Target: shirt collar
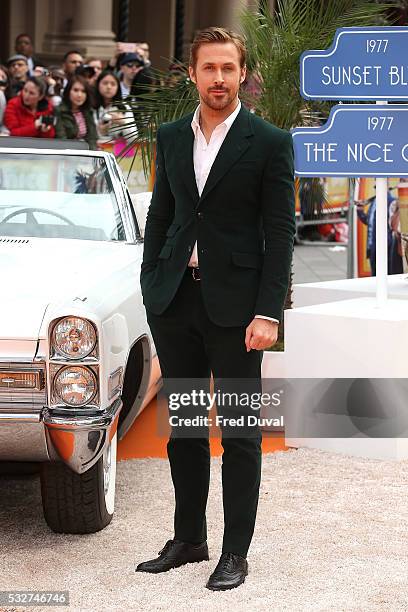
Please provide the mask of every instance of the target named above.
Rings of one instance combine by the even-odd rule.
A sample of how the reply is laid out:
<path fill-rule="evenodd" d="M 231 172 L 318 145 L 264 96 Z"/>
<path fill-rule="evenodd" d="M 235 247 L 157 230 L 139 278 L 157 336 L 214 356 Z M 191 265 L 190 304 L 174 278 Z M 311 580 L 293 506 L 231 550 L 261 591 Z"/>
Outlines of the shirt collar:
<path fill-rule="evenodd" d="M 232 125 L 237 116 L 241 109 L 241 102 L 242 101 L 238 100 L 238 104 L 236 108 L 220 125 L 225 125 L 228 131 Z M 197 130 L 200 129 L 199 120 L 200 106 L 199 104 L 195 111 L 191 122 L 191 126 L 193 130 L 195 137 L 197 134 Z"/>

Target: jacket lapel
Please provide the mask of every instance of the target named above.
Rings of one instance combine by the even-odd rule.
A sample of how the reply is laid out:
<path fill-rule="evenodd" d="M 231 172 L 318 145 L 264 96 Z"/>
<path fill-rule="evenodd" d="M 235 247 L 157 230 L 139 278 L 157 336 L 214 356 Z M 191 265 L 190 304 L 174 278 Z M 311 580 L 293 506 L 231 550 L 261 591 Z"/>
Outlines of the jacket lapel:
<path fill-rule="evenodd" d="M 198 207 L 229 169 L 244 153 L 250 145 L 250 138 L 253 134 L 253 130 L 251 124 L 249 111 L 242 105 L 240 112 L 229 130 L 212 166 L 200 199 L 198 192 L 195 177 L 193 158 L 193 153 L 194 135 L 191 124 L 193 113 L 189 114 L 183 124 L 179 129 L 179 139 L 177 153 L 181 175 L 191 195 L 196 206 Z"/>
<path fill-rule="evenodd" d="M 200 205 L 203 201 L 231 167 L 244 153 L 249 147 L 251 143 L 250 138 L 253 132 L 250 120 L 250 113 L 242 106 L 240 111 L 228 132 L 213 163 L 198 205 Z"/>
<path fill-rule="evenodd" d="M 195 176 L 193 161 L 193 152 L 194 134 L 191 125 L 193 114 L 192 112 L 190 115 L 186 116 L 186 120 L 180 128 L 179 127 L 177 154 L 179 165 L 179 170 L 184 181 L 193 199 L 195 204 L 199 201 L 199 196 Z"/>

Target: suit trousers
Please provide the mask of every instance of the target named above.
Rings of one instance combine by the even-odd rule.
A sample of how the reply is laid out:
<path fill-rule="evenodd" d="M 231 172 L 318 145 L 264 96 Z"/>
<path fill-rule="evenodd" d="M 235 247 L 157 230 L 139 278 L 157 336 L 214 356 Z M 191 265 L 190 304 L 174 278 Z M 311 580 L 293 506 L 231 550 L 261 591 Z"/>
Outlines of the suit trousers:
<path fill-rule="evenodd" d="M 147 318 L 156 347 L 166 390 L 166 379 L 209 380 L 212 372 L 216 386 L 218 380 L 239 381 L 240 391 L 243 387 L 253 391 L 261 392 L 261 352 L 256 350 L 246 351 L 245 342 L 246 326 L 224 327 L 216 325 L 207 315 L 201 292 L 201 281 L 194 281 L 188 268 L 173 300 L 160 316 L 147 310 Z M 222 427 L 222 475 L 224 526 L 222 552 L 231 552 L 246 558 L 254 530 L 259 494 L 262 453 L 261 449 L 262 435 L 258 424 L 250 428 L 250 434 L 234 435 L 233 428 Z M 177 437 L 173 428 L 167 444 L 167 450 L 175 493 L 174 537 L 185 542 L 200 543 L 207 539 L 206 509 L 210 477 L 210 449 L 207 428 L 189 437 Z M 225 415 L 236 414 L 236 408 L 231 412 L 227 408 L 220 410 Z"/>

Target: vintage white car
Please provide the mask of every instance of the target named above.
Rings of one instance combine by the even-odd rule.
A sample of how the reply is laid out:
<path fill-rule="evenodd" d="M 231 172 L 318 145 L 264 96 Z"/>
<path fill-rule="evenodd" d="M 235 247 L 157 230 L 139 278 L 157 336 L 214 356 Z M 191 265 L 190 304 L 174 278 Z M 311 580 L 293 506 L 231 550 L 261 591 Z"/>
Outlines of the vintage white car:
<path fill-rule="evenodd" d="M 157 387 L 158 380 L 151 375 L 155 352 L 146 321 L 139 280 L 143 243 L 133 205 L 124 179 L 114 157 L 109 153 L 71 148 L 69 144 L 37 140 L 34 146 L 28 142 L 18 148 L 12 139 L 0 139 L 0 277 L 1 281 L 0 322 L 0 462 L 38 462 L 40 466 L 42 499 L 45 518 L 52 531 L 66 533 L 90 533 L 102 529 L 111 521 L 114 510 L 117 442 L 128 430 Z"/>

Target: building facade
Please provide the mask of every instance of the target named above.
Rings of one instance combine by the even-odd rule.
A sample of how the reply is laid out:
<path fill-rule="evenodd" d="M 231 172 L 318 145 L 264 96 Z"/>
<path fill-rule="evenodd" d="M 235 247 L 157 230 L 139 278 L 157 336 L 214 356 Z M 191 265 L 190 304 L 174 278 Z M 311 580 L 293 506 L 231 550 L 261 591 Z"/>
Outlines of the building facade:
<path fill-rule="evenodd" d="M 113 54 L 115 41 L 122 39 L 132 42 L 148 41 L 151 51 L 151 60 L 154 67 L 165 69 L 173 58 L 188 59 L 188 49 L 196 30 L 209 26 L 216 25 L 239 30 L 239 11 L 244 7 L 257 10 L 261 0 L 69 0 L 0 0 L 0 57 L 3 61 L 13 54 L 15 37 L 20 33 L 29 33 L 34 43 L 35 53 L 46 65 L 60 63 L 63 55 L 67 50 L 77 49 L 86 57 L 110 58 Z"/>

